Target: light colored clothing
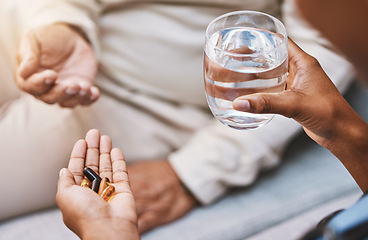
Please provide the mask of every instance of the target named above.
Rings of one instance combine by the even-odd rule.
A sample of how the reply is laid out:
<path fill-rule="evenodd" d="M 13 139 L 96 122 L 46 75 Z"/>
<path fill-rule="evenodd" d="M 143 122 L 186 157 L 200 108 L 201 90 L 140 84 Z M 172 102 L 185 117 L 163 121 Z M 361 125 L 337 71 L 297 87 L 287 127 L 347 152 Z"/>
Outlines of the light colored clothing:
<path fill-rule="evenodd" d="M 202 72 L 204 33 L 206 27 L 215 17 L 230 11 L 247 9 L 267 12 L 280 18 L 280 3 L 276 0 L 168 0 L 164 1 L 114 0 L 17 0 L 10 3 L 0 2 L 0 34 L 17 28 L 16 33 L 5 36 L 0 49 L 8 53 L 0 56 L 8 65 L 0 65 L 0 79 L 2 86 L 12 85 L 8 88 L 0 88 L 1 111 L 0 120 L 0 139 L 1 169 L 9 169 L 8 173 L 0 175 L 0 180 L 13 179 L 17 185 L 28 189 L 13 193 L 10 186 L 0 186 L 0 192 L 15 194 L 0 198 L 1 219 L 54 204 L 54 194 L 58 169 L 66 166 L 71 147 L 75 140 L 82 137 L 89 128 L 99 128 L 103 134 L 112 136 L 114 146 L 121 147 L 128 162 L 168 159 L 183 182 L 203 204 L 211 203 L 223 195 L 231 186 L 243 186 L 252 184 L 260 170 L 276 166 L 286 145 L 302 128 L 292 120 L 277 115 L 267 126 L 251 131 L 237 131 L 221 125 L 210 113 L 205 99 Z M 87 35 L 98 55 L 100 67 L 97 83 L 102 92 L 102 98 L 88 108 L 81 107 L 71 110 L 47 105 L 16 89 L 12 83 L 9 59 L 15 53 L 16 35 L 27 28 L 64 21 L 77 26 Z M 325 42 L 320 42 L 319 36 L 299 19 L 291 1 L 286 1 L 282 11 L 289 35 L 307 51 L 317 57 L 332 79 L 342 91 L 351 78 L 350 65 Z M 22 208 L 13 205 L 12 198 L 23 199 Z M 34 181 L 33 185 L 42 187 L 35 189 L 27 187 L 30 178 Z M 12 28 L 7 30 L 10 17 L 18 19 L 11 22 Z M 15 180 L 13 170 L 20 173 Z M 22 196 L 28 196 L 26 205 Z M 18 145 L 22 150 L 15 150 Z"/>

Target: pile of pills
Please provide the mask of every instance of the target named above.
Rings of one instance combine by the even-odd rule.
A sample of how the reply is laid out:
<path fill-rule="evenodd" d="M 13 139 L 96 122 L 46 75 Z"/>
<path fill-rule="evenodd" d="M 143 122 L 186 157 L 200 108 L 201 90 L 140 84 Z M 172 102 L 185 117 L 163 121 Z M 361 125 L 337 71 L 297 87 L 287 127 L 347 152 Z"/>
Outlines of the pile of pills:
<path fill-rule="evenodd" d="M 102 180 L 99 175 L 90 168 L 89 167 L 85 167 L 83 171 L 85 178 L 82 180 L 81 185 L 82 187 L 86 187 L 90 188 L 94 191 L 100 196 L 107 202 L 109 202 L 113 197 L 115 192 L 115 188 L 114 186 L 110 184 L 110 180 L 106 177 L 105 176 Z"/>

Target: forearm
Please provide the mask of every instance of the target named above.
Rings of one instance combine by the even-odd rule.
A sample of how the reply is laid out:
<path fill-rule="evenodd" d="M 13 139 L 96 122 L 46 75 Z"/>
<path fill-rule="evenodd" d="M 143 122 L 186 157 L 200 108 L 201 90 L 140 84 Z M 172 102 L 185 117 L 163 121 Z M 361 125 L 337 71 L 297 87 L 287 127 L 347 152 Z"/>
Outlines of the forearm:
<path fill-rule="evenodd" d="M 345 31 L 340 31 L 346 23 L 346 18 L 341 18 L 341 14 L 346 16 L 345 8 L 340 6 L 346 6 L 347 10 L 354 8 L 355 3 L 343 1 L 323 1 L 311 0 L 307 1 L 297 0 L 285 0 L 284 11 L 284 20 L 288 29 L 288 33 L 297 43 L 303 50 L 312 55 L 318 60 L 324 70 L 342 94 L 347 88 L 348 84 L 353 77 L 353 69 L 350 64 L 335 52 L 331 44 L 323 38 L 319 32 L 313 30 L 307 22 L 312 24 L 318 30 L 323 33 L 327 39 L 346 54 L 345 48 L 343 43 L 345 36 L 340 35 Z M 362 190 L 367 190 L 368 184 L 368 126 L 348 104 L 346 101 L 339 97 L 336 101 L 337 110 L 334 116 L 323 129 L 324 132 L 329 132 L 328 137 L 323 140 L 317 142 L 328 149 L 340 160 L 356 181 Z M 359 14 L 360 10 L 354 14 L 366 18 L 366 14 Z M 351 45 L 350 39 L 348 40 L 349 46 L 356 47 L 361 43 Z M 357 18 L 352 17 L 349 21 L 356 21 Z M 356 29 L 350 27 L 355 24 L 349 23 L 349 29 Z M 298 4 L 299 8 L 294 7 L 295 2 Z M 365 52 L 359 51 L 362 55 L 366 56 Z M 346 56 L 355 53 L 350 51 Z M 307 19 L 301 18 L 298 13 Z M 360 25 L 367 21 L 361 21 Z M 364 36 L 358 39 L 366 39 Z"/>
<path fill-rule="evenodd" d="M 355 180 L 359 186 L 364 192 L 368 190 L 368 125 L 352 108 L 350 113 L 340 117 L 336 124 L 335 123 L 336 129 L 335 130 L 337 134 L 328 144 L 326 147 L 339 159 Z"/>

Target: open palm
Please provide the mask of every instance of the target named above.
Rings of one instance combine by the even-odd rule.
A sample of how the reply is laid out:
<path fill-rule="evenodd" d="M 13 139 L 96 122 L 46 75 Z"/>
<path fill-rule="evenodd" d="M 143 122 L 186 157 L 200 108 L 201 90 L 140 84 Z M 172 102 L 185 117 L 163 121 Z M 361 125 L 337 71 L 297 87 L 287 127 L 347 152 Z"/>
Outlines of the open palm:
<path fill-rule="evenodd" d="M 80 140 L 76 143 L 72 152 L 69 164 L 68 169 L 63 169 L 63 173 L 58 182 L 57 203 L 63 214 L 65 224 L 74 232 L 80 236 L 86 231 L 93 232 L 93 226 L 100 228 L 107 225 L 106 229 L 122 228 L 124 233 L 121 239 L 138 239 L 137 220 L 137 214 L 133 195 L 130 188 L 126 165 L 123 154 L 120 149 L 116 148 L 112 149 L 111 139 L 107 136 L 100 137 L 99 131 L 94 129 L 88 132 L 85 140 Z M 83 176 L 83 171 L 84 167 L 89 167 L 99 174 L 101 178 L 108 177 L 116 190 L 116 194 L 109 202 L 105 202 L 102 198 L 91 189 L 80 186 Z M 88 226 L 88 230 L 83 230 L 84 226 Z"/>
<path fill-rule="evenodd" d="M 83 38 L 81 34 L 71 27 L 63 24 L 57 24 L 39 27 L 31 30 L 22 36 L 18 49 L 17 57 L 16 80 L 18 86 L 23 90 L 31 94 L 45 102 L 51 104 L 57 103 L 64 107 L 73 107 L 77 105 L 87 105 L 97 100 L 100 94 L 98 88 L 94 86 L 95 79 L 98 67 L 96 58 L 90 44 Z"/>

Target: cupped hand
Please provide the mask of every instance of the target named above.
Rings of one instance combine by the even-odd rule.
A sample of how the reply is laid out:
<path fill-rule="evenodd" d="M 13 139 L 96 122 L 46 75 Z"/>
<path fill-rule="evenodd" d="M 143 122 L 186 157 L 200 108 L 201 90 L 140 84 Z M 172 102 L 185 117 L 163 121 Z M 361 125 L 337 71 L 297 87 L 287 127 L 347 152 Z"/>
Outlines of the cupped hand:
<path fill-rule="evenodd" d="M 189 193 L 185 191 L 178 177 L 172 168 L 169 162 L 165 160 L 166 161 L 153 161 L 134 164 L 128 167 L 132 189 L 136 202 L 138 214 L 138 230 L 142 233 L 164 224 L 171 222 L 181 217 L 191 210 L 196 205 L 196 201 Z"/>
<path fill-rule="evenodd" d="M 359 117 L 341 95 L 333 83 L 322 69 L 317 60 L 312 57 L 300 49 L 293 41 L 289 40 L 289 46 L 288 50 L 289 58 L 289 74 L 287 78 L 287 90 L 277 93 L 259 93 L 242 96 L 234 100 L 233 105 L 234 109 L 254 113 L 273 113 L 280 114 L 298 121 L 304 128 L 307 134 L 318 143 L 323 146 L 328 148 L 332 141 L 339 137 L 338 134 L 342 132 L 353 122 L 360 121 Z"/>
<path fill-rule="evenodd" d="M 28 31 L 21 37 L 17 52 L 17 65 L 15 71 L 15 77 L 18 87 L 22 90 L 49 104 L 58 104 L 63 107 L 74 107 L 78 105 L 89 105 L 98 99 L 100 95 L 99 89 L 94 84 L 98 67 L 97 61 L 93 51 L 90 45 L 77 30 L 65 24 L 55 24 L 35 28 Z"/>
<path fill-rule="evenodd" d="M 95 130 L 90 130 L 87 134 L 85 140 L 80 140 L 76 143 L 72 152 L 68 168 L 62 169 L 58 183 L 58 189 L 56 197 L 57 203 L 63 215 L 64 223 L 74 232 L 83 239 L 139 239 L 137 227 L 137 214 L 133 195 L 129 183 L 125 161 L 121 150 L 116 148 L 112 149 L 111 139 L 106 136 L 100 137 L 99 131 Z M 105 202 L 97 193 L 88 188 L 80 186 L 83 176 L 83 171 L 84 167 L 89 167 L 99 174 L 101 178 L 108 177 L 115 188 L 116 194 L 109 202 Z"/>

